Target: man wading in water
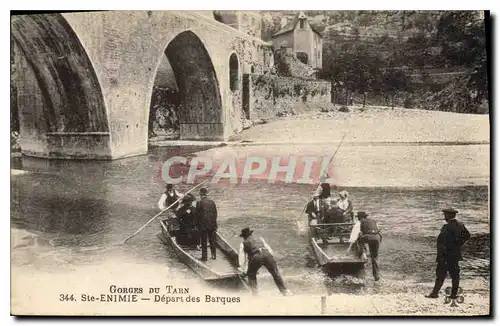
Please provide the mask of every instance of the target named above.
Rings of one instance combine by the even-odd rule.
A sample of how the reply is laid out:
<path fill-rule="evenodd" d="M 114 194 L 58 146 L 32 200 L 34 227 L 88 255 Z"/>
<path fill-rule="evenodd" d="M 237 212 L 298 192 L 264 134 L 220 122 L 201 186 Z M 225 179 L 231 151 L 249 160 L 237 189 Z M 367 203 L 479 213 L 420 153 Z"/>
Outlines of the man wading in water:
<path fill-rule="evenodd" d="M 356 214 L 360 222 L 359 228 L 360 228 L 359 238 L 358 240 L 360 244 L 364 247 L 365 244 L 368 244 L 370 255 L 372 267 L 372 271 L 375 281 L 379 281 L 380 279 L 379 273 L 378 258 L 380 244 L 382 240 L 382 236 L 375 220 L 368 218 L 366 212 L 361 211 Z"/>
<path fill-rule="evenodd" d="M 266 267 L 272 276 L 278 288 L 283 295 L 291 295 L 291 293 L 286 287 L 278 269 L 277 264 L 273 256 L 272 250 L 262 237 L 253 237 L 253 231 L 249 228 L 243 228 L 239 237 L 243 237 L 243 241 L 240 246 L 239 255 L 239 259 L 240 271 L 248 276 L 248 281 L 254 295 L 257 294 L 257 281 L 256 277 L 258 271 L 262 266 Z"/>

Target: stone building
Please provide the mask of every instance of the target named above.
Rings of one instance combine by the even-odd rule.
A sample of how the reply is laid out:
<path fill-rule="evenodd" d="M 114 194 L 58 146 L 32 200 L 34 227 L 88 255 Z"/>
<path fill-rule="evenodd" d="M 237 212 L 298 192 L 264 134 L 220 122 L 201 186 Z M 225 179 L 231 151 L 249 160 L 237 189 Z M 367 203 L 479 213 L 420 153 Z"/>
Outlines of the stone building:
<path fill-rule="evenodd" d="M 318 30 L 312 25 L 311 25 L 306 16 L 303 12 L 299 12 L 290 22 L 285 16 L 282 20 L 280 30 L 272 36 L 273 49 L 277 50 L 285 48 L 289 52 L 293 53 L 300 61 L 316 69 L 322 69 L 322 51 L 323 41 L 322 36 Z"/>
<path fill-rule="evenodd" d="M 227 25 L 232 27 L 244 33 L 257 38 L 261 39 L 262 19 L 260 13 L 257 11 L 233 11 L 227 10 L 225 11 L 214 11 L 213 15 L 216 20 Z"/>

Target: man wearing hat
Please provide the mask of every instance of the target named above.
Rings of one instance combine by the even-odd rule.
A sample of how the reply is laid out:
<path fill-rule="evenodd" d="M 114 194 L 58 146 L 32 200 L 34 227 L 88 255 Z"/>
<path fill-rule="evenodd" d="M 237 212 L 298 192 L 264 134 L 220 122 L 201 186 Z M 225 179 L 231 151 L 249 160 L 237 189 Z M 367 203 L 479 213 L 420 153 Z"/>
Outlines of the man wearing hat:
<path fill-rule="evenodd" d="M 441 229 L 440 233 L 437 238 L 436 279 L 434 288 L 430 294 L 425 296 L 428 298 L 437 298 L 448 272 L 452 280 L 451 298 L 456 298 L 459 287 L 460 272 L 459 261 L 463 259 L 461 253 L 461 247 L 470 239 L 470 234 L 464 225 L 455 218 L 458 211 L 452 208 L 442 209 L 446 223 Z"/>
<path fill-rule="evenodd" d="M 176 190 L 173 184 L 168 184 L 167 183 L 165 192 L 162 195 L 158 203 L 158 209 L 163 210 L 172 204 L 176 201 L 183 196 L 183 194 Z M 176 210 L 173 207 L 172 210 Z"/>
<path fill-rule="evenodd" d="M 313 199 L 308 202 L 305 211 L 308 216 L 309 225 L 312 226 L 322 222 L 321 219 L 323 218 L 324 212 L 324 205 L 323 201 L 320 200 L 320 194 L 317 190 L 313 194 Z M 311 228 L 314 229 L 315 231 L 315 228 Z"/>
<path fill-rule="evenodd" d="M 364 248 L 364 244 L 368 244 L 372 266 L 372 271 L 375 281 L 378 281 L 380 278 L 379 274 L 378 257 L 379 249 L 382 238 L 380 231 L 375 220 L 368 218 L 368 213 L 361 211 L 356 214 L 360 222 L 360 229 L 359 242 Z"/>
<path fill-rule="evenodd" d="M 197 219 L 197 226 L 201 243 L 202 254 L 201 261 L 208 261 L 207 254 L 207 239 L 210 245 L 211 255 L 211 259 L 216 259 L 216 240 L 215 235 L 218 226 L 217 221 L 217 209 L 216 205 L 214 201 L 208 198 L 208 190 L 205 188 L 200 188 L 200 195 L 201 199 L 197 203 L 196 207 Z"/>
<path fill-rule="evenodd" d="M 258 270 L 263 266 L 265 266 L 272 276 L 278 288 L 283 295 L 290 295 L 289 291 L 286 287 L 278 269 L 277 264 L 273 256 L 273 252 L 269 245 L 265 241 L 262 237 L 253 237 L 253 231 L 249 227 L 242 229 L 240 236 L 244 239 L 240 246 L 239 253 L 239 270 L 248 276 L 249 285 L 251 288 L 253 293 L 257 294 L 257 280 L 256 278 Z"/>

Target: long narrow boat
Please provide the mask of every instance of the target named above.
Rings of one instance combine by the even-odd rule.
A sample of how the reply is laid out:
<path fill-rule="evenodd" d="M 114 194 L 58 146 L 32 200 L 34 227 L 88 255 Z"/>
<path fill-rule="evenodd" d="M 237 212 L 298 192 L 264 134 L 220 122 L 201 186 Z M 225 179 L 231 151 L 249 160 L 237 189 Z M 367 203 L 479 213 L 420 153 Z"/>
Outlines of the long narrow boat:
<path fill-rule="evenodd" d="M 209 258 L 208 261 L 201 261 L 201 251 L 191 246 L 183 246 L 178 243 L 175 236 L 170 231 L 168 220 L 160 221 L 161 227 L 161 231 L 157 235 L 163 243 L 172 249 L 181 261 L 189 267 L 199 276 L 206 281 L 237 284 L 235 285 L 247 287 L 246 283 L 238 269 L 238 252 L 218 233 L 216 233 L 217 254 L 216 252 L 217 259 L 213 260 Z"/>
<path fill-rule="evenodd" d="M 363 269 L 367 261 L 366 257 L 358 251 L 356 246 L 350 246 L 349 241 L 350 233 L 355 223 L 329 223 L 327 224 L 318 224 L 314 226 L 310 226 L 309 233 L 310 243 L 318 265 L 324 269 L 328 273 L 333 275 L 346 274 L 354 274 Z M 316 236 L 314 236 L 312 231 L 316 231 Z"/>

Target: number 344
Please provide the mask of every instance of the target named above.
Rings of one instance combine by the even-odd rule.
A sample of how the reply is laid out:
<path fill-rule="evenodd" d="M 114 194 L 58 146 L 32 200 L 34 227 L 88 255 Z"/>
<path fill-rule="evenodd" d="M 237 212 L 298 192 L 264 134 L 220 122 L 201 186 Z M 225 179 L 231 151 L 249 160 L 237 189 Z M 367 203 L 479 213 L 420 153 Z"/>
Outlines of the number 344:
<path fill-rule="evenodd" d="M 60 294 L 59 297 L 59 301 L 75 301 L 74 295 L 72 294 Z"/>

